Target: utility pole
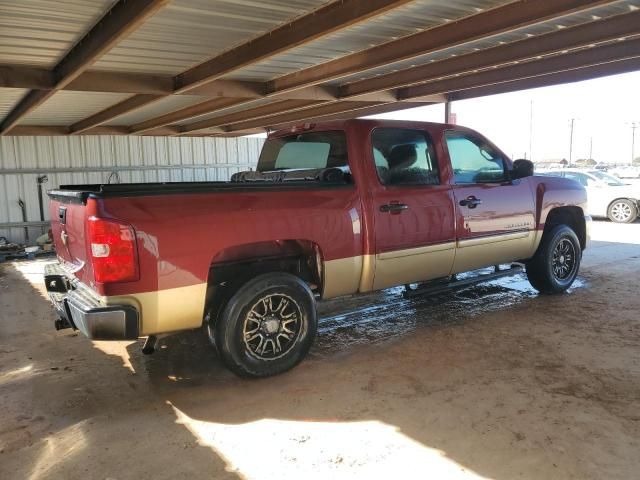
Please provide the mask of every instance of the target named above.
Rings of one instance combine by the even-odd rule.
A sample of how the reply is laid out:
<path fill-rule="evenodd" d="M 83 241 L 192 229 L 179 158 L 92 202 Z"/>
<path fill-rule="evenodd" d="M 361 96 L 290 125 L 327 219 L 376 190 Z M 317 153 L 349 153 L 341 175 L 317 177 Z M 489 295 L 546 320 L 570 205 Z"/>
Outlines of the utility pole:
<path fill-rule="evenodd" d="M 633 162 L 635 158 L 635 131 L 637 127 L 638 129 L 638 125 L 636 122 L 632 122 L 631 126 L 632 130 L 631 152 L 631 163 L 633 166 Z"/>
<path fill-rule="evenodd" d="M 573 143 L 573 139 L 574 127 L 575 118 L 571 118 L 570 123 L 570 135 L 569 156 L 569 166 L 573 165 L 572 164 Z"/>
<path fill-rule="evenodd" d="M 592 155 L 593 149 L 593 136 L 590 137 L 589 154 L 589 159 L 593 159 L 593 153 Z"/>
<path fill-rule="evenodd" d="M 530 112 L 529 139 L 529 160 L 533 160 L 532 149 L 532 144 L 533 122 L 533 99 L 531 99 L 530 102 Z"/>

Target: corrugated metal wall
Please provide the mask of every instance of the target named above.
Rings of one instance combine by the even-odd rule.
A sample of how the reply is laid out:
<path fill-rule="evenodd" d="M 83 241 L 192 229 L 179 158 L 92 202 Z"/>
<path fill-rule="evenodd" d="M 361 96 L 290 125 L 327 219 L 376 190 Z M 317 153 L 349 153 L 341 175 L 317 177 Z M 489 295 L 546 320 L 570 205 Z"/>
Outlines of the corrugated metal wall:
<path fill-rule="evenodd" d="M 260 138 L 191 138 L 104 136 L 50 137 L 0 137 L 0 235 L 14 242 L 25 243 L 25 233 L 22 227 L 8 228 L 6 224 L 23 221 L 19 200 L 25 201 L 28 222 L 40 221 L 37 184 L 37 176 L 46 175 L 49 181 L 43 185 L 45 191 L 63 184 L 107 183 L 110 177 L 115 181 L 113 172 L 117 172 L 121 182 L 202 181 L 228 180 L 233 173 L 255 167 L 264 140 Z M 28 229 L 31 243 L 41 233 L 42 227 L 35 226 Z M 46 220 L 48 220 L 48 197 L 43 193 Z"/>

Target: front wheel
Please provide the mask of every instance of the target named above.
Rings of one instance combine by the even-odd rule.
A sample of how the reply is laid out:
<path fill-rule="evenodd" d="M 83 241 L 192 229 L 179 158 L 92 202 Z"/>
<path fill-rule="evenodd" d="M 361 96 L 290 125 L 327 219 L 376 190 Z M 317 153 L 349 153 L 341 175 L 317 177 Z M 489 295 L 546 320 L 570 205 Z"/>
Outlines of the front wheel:
<path fill-rule="evenodd" d="M 240 376 L 251 377 L 264 377 L 278 374 L 293 368 L 306 356 L 314 340 L 317 329 L 317 316 L 314 296 L 307 284 L 296 276 L 286 273 L 267 273 L 259 276 L 243 285 L 232 297 L 227 304 L 221 318 L 216 322 L 215 343 L 222 359 L 229 369 Z"/>
<path fill-rule="evenodd" d="M 566 291 L 574 281 L 578 273 L 582 255 L 580 243 L 574 231 L 566 225 L 559 225 L 544 234 L 536 255 L 526 263 L 526 271 L 528 279 L 532 286 L 541 293 L 560 293 Z"/>
<path fill-rule="evenodd" d="M 608 218 L 612 221 L 618 223 L 632 223 L 636 220 L 638 213 L 635 203 L 627 199 L 617 199 L 608 207 Z"/>

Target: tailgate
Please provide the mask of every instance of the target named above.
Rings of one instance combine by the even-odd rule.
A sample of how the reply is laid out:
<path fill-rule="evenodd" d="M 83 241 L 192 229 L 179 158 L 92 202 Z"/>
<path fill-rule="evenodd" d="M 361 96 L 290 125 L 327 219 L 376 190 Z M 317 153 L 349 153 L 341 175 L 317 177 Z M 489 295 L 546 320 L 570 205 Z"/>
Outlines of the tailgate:
<path fill-rule="evenodd" d="M 89 215 L 87 205 L 81 201 L 77 201 L 74 197 L 58 195 L 53 191 L 49 193 L 50 199 L 49 213 L 50 213 L 52 235 L 56 250 L 59 258 L 66 263 L 80 279 L 91 278 L 91 264 L 88 260 L 88 253 L 86 239 L 86 220 Z"/>

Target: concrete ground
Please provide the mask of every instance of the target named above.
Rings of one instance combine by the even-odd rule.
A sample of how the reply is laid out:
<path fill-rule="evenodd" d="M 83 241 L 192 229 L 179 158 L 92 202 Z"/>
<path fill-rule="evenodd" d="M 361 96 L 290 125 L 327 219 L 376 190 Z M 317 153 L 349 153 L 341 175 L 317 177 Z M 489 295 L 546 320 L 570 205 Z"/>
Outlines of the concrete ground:
<path fill-rule="evenodd" d="M 579 280 L 569 294 L 539 297 L 519 277 L 433 298 L 404 299 L 392 290 L 349 301 L 323 304 L 320 334 L 310 358 L 288 374 L 259 381 L 240 380 L 223 369 L 202 336 L 193 332 L 166 339 L 165 348 L 149 358 L 141 355 L 139 342 L 91 342 L 71 330 L 56 332 L 52 326 L 54 315 L 42 290 L 43 261 L 0 264 L 0 479 L 255 478 L 259 479 L 364 478 L 627 479 L 638 478 L 640 470 L 640 223 L 625 226 L 596 221 Z"/>

